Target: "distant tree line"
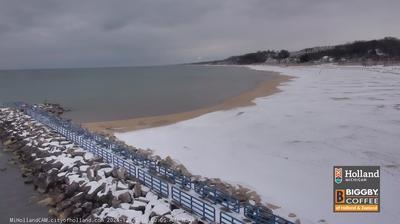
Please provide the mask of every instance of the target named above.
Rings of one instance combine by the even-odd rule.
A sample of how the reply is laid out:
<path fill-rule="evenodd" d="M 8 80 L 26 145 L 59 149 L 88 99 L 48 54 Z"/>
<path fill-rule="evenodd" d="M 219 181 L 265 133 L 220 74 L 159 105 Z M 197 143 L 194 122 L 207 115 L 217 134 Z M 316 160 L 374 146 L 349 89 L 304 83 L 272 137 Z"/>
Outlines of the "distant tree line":
<path fill-rule="evenodd" d="M 237 64 L 241 65 L 246 64 L 254 64 L 267 62 L 276 63 L 296 63 L 319 62 L 327 62 L 355 61 L 374 60 L 372 61 L 389 60 L 400 61 L 400 40 L 393 37 L 386 37 L 382 39 L 366 41 L 357 41 L 350 43 L 340 45 L 324 47 L 317 47 L 304 49 L 300 51 L 291 53 L 286 50 L 275 51 L 273 50 L 259 51 L 237 56 L 233 56 L 223 60 L 203 62 L 195 63 L 198 64 Z"/>
<path fill-rule="evenodd" d="M 306 53 L 299 56 L 299 61 L 302 63 L 306 62 L 320 60 L 323 56 L 328 56 L 334 59 L 335 61 L 357 59 L 370 59 L 374 60 L 395 59 L 400 59 L 400 40 L 396 38 L 392 37 L 388 37 L 379 40 L 363 41 L 356 41 L 352 43 L 341 45 L 334 46 L 333 48 L 314 52 L 310 53 Z"/>
<path fill-rule="evenodd" d="M 285 50 L 276 51 L 270 50 L 266 50 L 268 51 L 259 51 L 254 53 L 250 53 L 238 56 L 233 56 L 229 58 L 222 61 L 223 62 L 230 64 L 248 64 L 263 63 L 267 61 L 267 59 L 272 59 L 281 60 L 289 57 L 290 55 L 289 51 Z"/>

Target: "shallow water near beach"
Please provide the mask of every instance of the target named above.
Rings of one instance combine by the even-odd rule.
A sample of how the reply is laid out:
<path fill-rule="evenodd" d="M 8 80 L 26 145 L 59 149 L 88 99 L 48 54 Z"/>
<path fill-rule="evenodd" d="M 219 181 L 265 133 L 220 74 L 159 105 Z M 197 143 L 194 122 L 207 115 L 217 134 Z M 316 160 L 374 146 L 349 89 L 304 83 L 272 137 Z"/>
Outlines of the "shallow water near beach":
<path fill-rule="evenodd" d="M 173 66 L 131 67 L 99 68 L 58 69 L 12 70 L 0 70 L 0 103 L 15 101 L 25 101 L 31 103 L 42 103 L 46 101 L 54 103 L 59 103 L 72 110 L 64 115 L 78 122 L 88 122 L 114 120 L 170 114 L 193 110 L 218 104 L 227 99 L 234 97 L 254 88 L 260 83 L 269 79 L 275 75 L 265 71 L 255 71 L 242 67 L 186 65 L 175 65 Z"/>
<path fill-rule="evenodd" d="M 0 142 L 0 179 L 1 177 L 0 186 L 0 223 L 9 223 L 11 218 L 41 218 L 48 217 L 48 210 L 47 208 L 36 203 L 34 199 L 36 197 L 40 195 L 34 190 L 32 185 L 25 185 L 21 176 L 21 173 L 17 165 L 11 164 L 7 161 L 11 158 L 10 154 L 3 151 L 3 147 Z"/>

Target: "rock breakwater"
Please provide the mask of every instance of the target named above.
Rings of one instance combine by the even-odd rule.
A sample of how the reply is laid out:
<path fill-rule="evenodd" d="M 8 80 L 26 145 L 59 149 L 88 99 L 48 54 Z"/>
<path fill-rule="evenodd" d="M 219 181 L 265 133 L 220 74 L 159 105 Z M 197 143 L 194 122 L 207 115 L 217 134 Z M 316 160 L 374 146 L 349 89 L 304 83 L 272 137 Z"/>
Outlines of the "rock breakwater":
<path fill-rule="evenodd" d="M 20 168 L 26 184 L 33 184 L 36 190 L 43 194 L 43 198 L 39 203 L 49 206 L 49 215 L 64 220 L 72 219 L 90 222 L 141 223 L 197 223 L 201 222 L 192 215 L 170 203 L 167 199 L 161 198 L 142 185 L 134 178 L 128 175 L 125 170 L 115 168 L 111 165 L 102 161 L 102 159 L 90 153 L 75 145 L 64 137 L 32 119 L 23 113 L 14 109 L 6 108 L 0 110 L 0 139 L 3 143 L 6 151 L 12 153 L 15 162 Z"/>

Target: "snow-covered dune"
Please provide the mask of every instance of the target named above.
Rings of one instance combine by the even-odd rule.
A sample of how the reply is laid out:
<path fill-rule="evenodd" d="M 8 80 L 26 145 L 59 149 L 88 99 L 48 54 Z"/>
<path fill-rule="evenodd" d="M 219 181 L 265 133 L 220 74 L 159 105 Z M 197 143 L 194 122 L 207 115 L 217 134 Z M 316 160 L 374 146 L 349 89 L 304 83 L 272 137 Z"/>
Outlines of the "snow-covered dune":
<path fill-rule="evenodd" d="M 400 217 L 400 172 L 400 67 L 382 67 L 364 68 L 360 66 L 344 67 L 329 65 L 320 66 L 290 67 L 252 66 L 252 69 L 276 71 L 296 77 L 290 82 L 284 84 L 279 88 L 283 91 L 268 97 L 255 99 L 256 105 L 247 107 L 207 114 L 197 118 L 168 126 L 115 135 L 129 144 L 144 148 L 150 148 L 163 157 L 168 155 L 184 164 L 192 173 L 212 177 L 217 177 L 232 183 L 245 185 L 255 190 L 263 196 L 264 201 L 282 207 L 274 211 L 286 218 L 290 212 L 295 213 L 303 223 L 400 223 Z M 377 214 L 353 214 L 333 213 L 332 188 L 332 170 L 334 165 L 380 165 L 382 170 L 381 179 L 381 212 Z"/>

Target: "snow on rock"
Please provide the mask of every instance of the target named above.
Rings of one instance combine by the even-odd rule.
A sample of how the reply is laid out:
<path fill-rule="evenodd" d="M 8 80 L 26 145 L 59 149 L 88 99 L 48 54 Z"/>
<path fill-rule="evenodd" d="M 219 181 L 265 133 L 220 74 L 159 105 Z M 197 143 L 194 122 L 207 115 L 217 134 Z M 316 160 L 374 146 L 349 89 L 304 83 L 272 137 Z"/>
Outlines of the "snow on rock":
<path fill-rule="evenodd" d="M 67 177 L 69 185 L 70 184 L 71 184 L 75 182 L 75 183 L 79 183 L 79 184 L 83 183 L 88 180 L 84 177 L 80 177 L 80 175 L 76 174 L 67 174 L 66 176 L 66 173 L 59 173 L 58 175 L 59 177 L 63 176 Z"/>
<path fill-rule="evenodd" d="M 172 211 L 171 210 L 171 214 L 172 220 L 185 223 L 190 223 L 195 221 L 195 219 L 188 213 L 182 209 L 176 209 Z"/>
<path fill-rule="evenodd" d="M 82 172 L 86 172 L 89 167 L 88 165 L 83 165 L 79 167 L 79 170 Z"/>
<path fill-rule="evenodd" d="M 400 182 L 400 67 L 386 67 L 338 66 L 330 65 L 282 67 L 259 65 L 251 69 L 276 71 L 295 77 L 292 81 L 280 85 L 281 92 L 254 100 L 255 106 L 246 107 L 210 113 L 197 118 L 162 127 L 115 134 L 118 138 L 133 146 L 152 149 L 157 154 L 163 157 L 169 156 L 183 163 L 192 173 L 210 177 L 220 178 L 234 184 L 241 184 L 254 190 L 263 196 L 263 202 L 269 202 L 275 213 L 292 220 L 300 217 L 301 223 L 372 223 L 397 223 L 400 218 L 400 211 L 397 198 Z M 334 165 L 381 165 L 381 194 L 382 210 L 377 214 L 332 213 L 332 170 Z"/>
<path fill-rule="evenodd" d="M 156 201 L 158 198 L 159 197 L 155 194 L 151 192 L 149 192 L 147 193 L 145 198 L 150 201 Z"/>
<path fill-rule="evenodd" d="M 91 153 L 86 153 L 84 157 L 86 161 L 87 160 L 91 160 L 95 158 L 95 156 Z"/>
<path fill-rule="evenodd" d="M 136 208 L 141 206 L 145 206 L 144 207 L 148 204 L 142 201 L 134 200 L 132 204 L 130 204 L 131 207 Z"/>
<path fill-rule="evenodd" d="M 129 210 L 122 208 L 105 207 L 101 214 L 97 217 L 102 219 L 111 218 L 112 218 L 117 221 L 123 218 L 124 217 L 126 217 L 126 221 L 130 223 L 142 223 L 143 215 L 141 211 Z"/>
<path fill-rule="evenodd" d="M 122 217 L 127 217 L 128 222 L 139 223 L 152 223 L 152 217 L 157 216 L 169 215 L 170 220 L 178 220 L 176 223 L 183 220 L 187 223 L 195 222 L 193 221 L 197 220 L 191 215 L 187 213 L 180 211 L 175 211 L 180 209 L 175 209 L 172 214 L 170 207 L 169 202 L 164 199 L 159 199 L 156 195 L 149 191 L 146 196 L 148 203 L 141 201 L 134 200 L 133 203 L 121 203 L 119 208 L 115 208 L 105 205 L 102 211 L 97 217 L 102 219 L 109 218 L 119 219 Z M 138 209 L 141 205 L 145 208 L 144 213 Z M 136 208 L 136 210 L 132 210 L 132 208 Z"/>
<path fill-rule="evenodd" d="M 69 157 L 69 155 L 65 154 L 61 154 L 57 156 L 50 156 L 45 158 L 46 161 L 54 161 L 53 163 L 61 162 L 63 165 L 61 169 L 59 170 L 63 170 L 63 169 L 72 167 L 77 165 L 78 161 L 82 163 L 84 163 L 84 161 L 82 157 L 77 156 L 73 158 Z"/>
<path fill-rule="evenodd" d="M 158 215 L 164 215 L 171 212 L 170 209 L 169 203 L 165 201 L 158 201 L 160 202 L 156 203 L 152 209 L 152 213 L 153 212 Z"/>
<path fill-rule="evenodd" d="M 161 219 L 163 215 L 171 213 L 169 201 L 159 198 L 146 187 L 139 184 L 136 179 L 127 176 L 125 170 L 120 170 L 107 163 L 102 162 L 92 154 L 80 148 L 51 131 L 23 114 L 10 109 L 2 110 L 0 112 L 0 124 L 4 124 L 4 121 L 14 121 L 1 127 L 1 140 L 10 145 L 24 144 L 29 147 L 16 147 L 12 150 L 22 150 L 14 154 L 29 154 L 29 159 L 22 159 L 27 161 L 22 170 L 26 170 L 23 176 L 29 177 L 28 182 L 33 183 L 38 190 L 43 193 L 50 192 L 63 192 L 63 194 L 49 196 L 41 202 L 52 206 L 52 215 L 59 217 L 93 217 L 103 218 L 105 222 L 114 221 L 123 221 L 129 223 L 147 223 Z M 17 137 L 25 139 L 21 142 Z M 4 135 L 3 128 L 8 134 Z M 193 216 L 191 220 L 197 220 Z"/>

